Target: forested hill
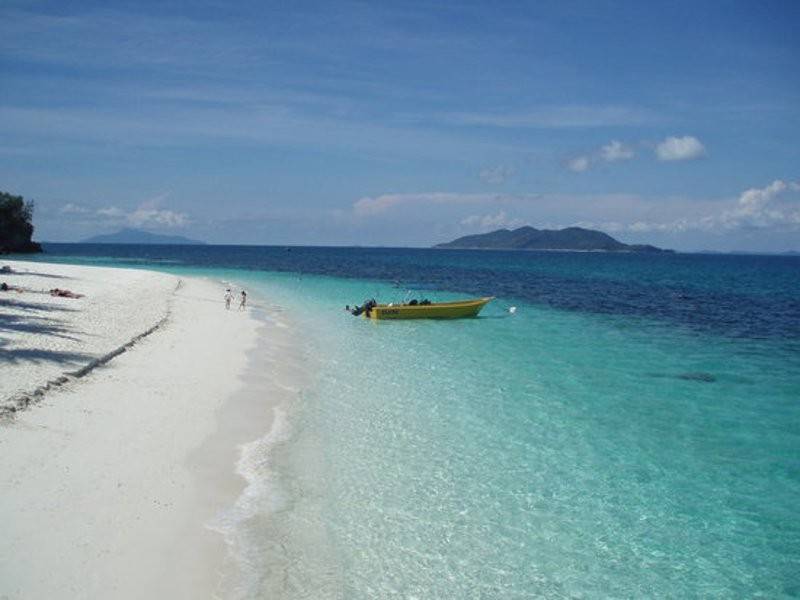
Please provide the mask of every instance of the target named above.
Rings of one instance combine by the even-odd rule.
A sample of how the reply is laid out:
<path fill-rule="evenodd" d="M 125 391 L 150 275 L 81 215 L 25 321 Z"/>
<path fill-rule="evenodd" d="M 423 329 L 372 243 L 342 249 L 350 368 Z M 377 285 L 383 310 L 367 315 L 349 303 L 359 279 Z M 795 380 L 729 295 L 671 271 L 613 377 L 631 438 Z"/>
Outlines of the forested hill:
<path fill-rule="evenodd" d="M 206 242 L 191 239 L 177 235 L 166 235 L 158 234 L 136 229 L 123 229 L 115 233 L 95 236 L 82 240 L 82 243 L 105 244 L 151 244 L 174 245 L 202 245 Z"/>
<path fill-rule="evenodd" d="M 23 196 L 17 196 L 4 192 L 0 192 L 0 254 L 7 253 L 22 253 L 41 252 L 41 245 L 32 241 L 32 237 L 34 229 L 32 222 L 33 210 L 33 202 L 24 200 Z"/>
<path fill-rule="evenodd" d="M 649 245 L 631 245 L 623 243 L 603 232 L 577 227 L 571 227 L 559 230 L 540 230 L 527 225 L 514 230 L 502 229 L 487 233 L 465 236 L 450 242 L 436 245 L 435 248 L 466 249 L 492 249 L 537 250 L 592 251 L 623 252 L 672 252 Z"/>

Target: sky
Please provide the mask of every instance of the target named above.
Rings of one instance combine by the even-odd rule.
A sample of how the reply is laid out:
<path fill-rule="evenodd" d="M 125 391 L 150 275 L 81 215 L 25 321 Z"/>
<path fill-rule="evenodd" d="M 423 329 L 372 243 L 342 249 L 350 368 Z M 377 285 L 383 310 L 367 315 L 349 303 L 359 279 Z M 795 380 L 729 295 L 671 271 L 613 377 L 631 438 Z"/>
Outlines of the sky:
<path fill-rule="evenodd" d="M 36 239 L 69 242 L 128 226 L 218 243 L 265 244 L 425 246 L 499 228 L 580 226 L 598 229 L 628 243 L 650 243 L 679 250 L 800 251 L 800 2 L 621 2 L 381 2 L 159 1 L 113 2 L 2 0 L 0 10 L 0 189 L 35 200 Z"/>

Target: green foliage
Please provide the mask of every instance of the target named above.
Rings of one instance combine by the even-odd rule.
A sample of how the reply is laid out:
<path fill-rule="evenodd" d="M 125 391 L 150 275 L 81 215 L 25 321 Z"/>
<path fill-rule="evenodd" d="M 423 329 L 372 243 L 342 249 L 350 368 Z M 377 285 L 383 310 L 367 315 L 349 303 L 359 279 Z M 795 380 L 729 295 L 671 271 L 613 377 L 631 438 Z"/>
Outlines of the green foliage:
<path fill-rule="evenodd" d="M 31 240 L 34 229 L 32 221 L 34 206 L 33 201 L 25 201 L 22 196 L 17 196 L 4 192 L 0 192 L 0 252 L 35 252 L 41 250 L 40 246 Z"/>

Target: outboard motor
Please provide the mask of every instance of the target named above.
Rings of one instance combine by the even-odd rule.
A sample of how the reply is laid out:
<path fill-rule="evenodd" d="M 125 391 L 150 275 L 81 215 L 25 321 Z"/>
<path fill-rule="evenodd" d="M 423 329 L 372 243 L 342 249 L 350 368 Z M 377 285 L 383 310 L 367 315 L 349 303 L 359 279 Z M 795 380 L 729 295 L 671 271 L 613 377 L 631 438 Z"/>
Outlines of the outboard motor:
<path fill-rule="evenodd" d="M 375 299 L 364 300 L 364 303 L 360 306 L 356 306 L 351 309 L 350 310 L 348 305 L 348 308 L 353 316 L 358 316 L 365 312 L 367 313 L 367 316 L 369 316 L 371 309 L 377 305 Z"/>

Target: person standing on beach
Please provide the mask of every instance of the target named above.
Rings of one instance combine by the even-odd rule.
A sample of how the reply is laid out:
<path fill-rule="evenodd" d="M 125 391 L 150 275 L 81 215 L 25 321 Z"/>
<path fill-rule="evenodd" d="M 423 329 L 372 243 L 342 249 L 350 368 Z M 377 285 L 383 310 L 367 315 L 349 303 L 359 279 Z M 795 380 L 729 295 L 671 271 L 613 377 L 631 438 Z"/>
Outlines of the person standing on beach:
<path fill-rule="evenodd" d="M 225 302 L 225 307 L 228 311 L 229 310 L 233 297 L 233 295 L 229 287 L 226 291 L 224 298 Z"/>
<path fill-rule="evenodd" d="M 244 310 L 246 307 L 247 294 L 243 289 L 241 292 L 241 297 L 239 306 L 239 310 Z"/>

